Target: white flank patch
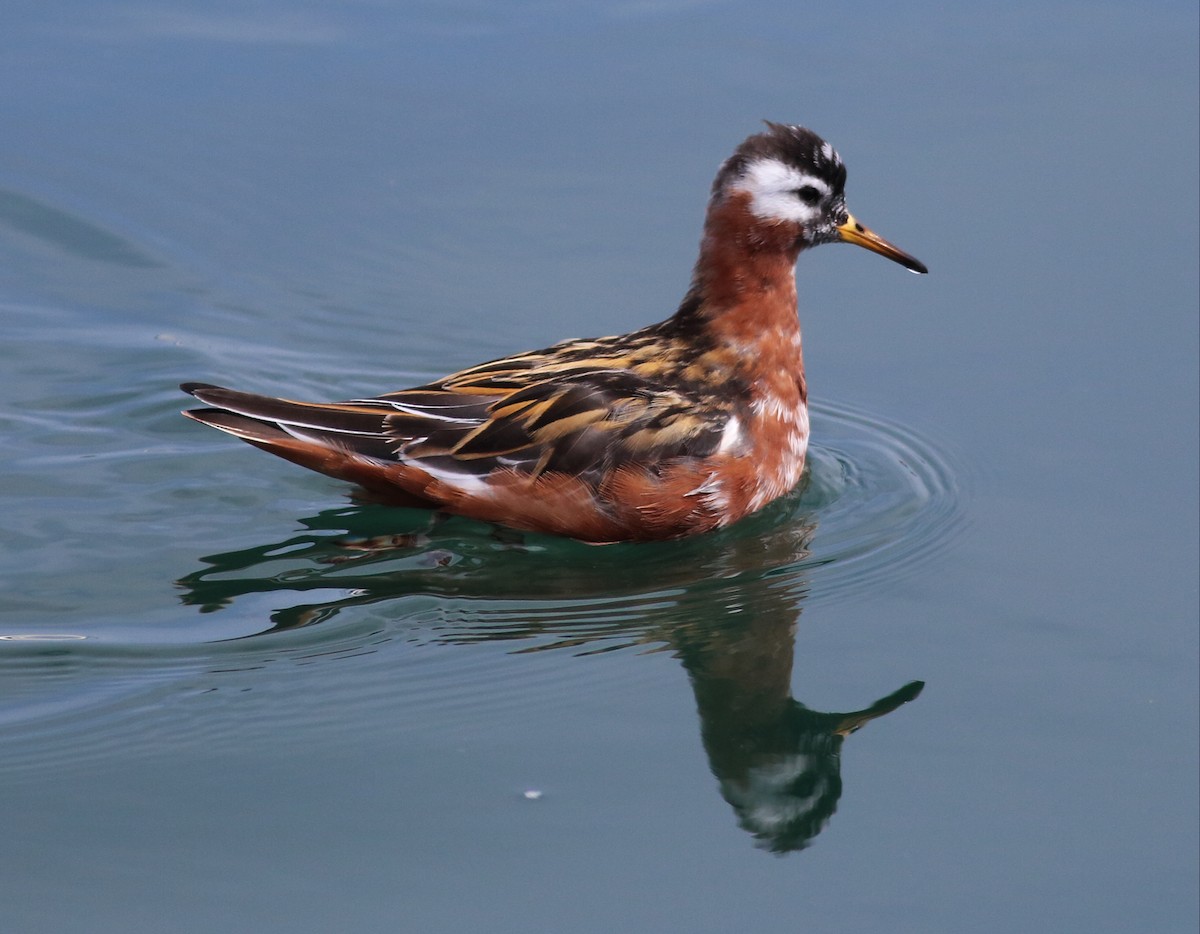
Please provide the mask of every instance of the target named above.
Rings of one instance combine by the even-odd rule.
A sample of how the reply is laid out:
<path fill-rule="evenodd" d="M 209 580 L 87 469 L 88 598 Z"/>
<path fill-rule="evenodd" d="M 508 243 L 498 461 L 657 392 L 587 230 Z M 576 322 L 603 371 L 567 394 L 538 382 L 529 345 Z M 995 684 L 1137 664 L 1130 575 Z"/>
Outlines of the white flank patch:
<path fill-rule="evenodd" d="M 736 416 L 731 416 L 725 425 L 720 442 L 717 449 L 717 453 L 727 453 L 737 447 L 741 443 L 742 437 L 740 421 Z"/>

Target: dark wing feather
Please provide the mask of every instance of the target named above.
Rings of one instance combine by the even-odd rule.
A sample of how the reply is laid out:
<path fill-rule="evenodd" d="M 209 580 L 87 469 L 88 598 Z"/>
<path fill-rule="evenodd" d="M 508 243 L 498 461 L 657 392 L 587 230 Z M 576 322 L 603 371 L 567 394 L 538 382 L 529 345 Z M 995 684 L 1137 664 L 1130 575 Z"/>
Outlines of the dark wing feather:
<path fill-rule="evenodd" d="M 677 456 L 707 456 L 716 450 L 731 410 L 714 400 L 663 385 L 662 380 L 643 377 L 630 369 L 588 368 L 541 369 L 538 378 L 490 405 L 486 420 L 474 426 L 445 426 L 401 448 L 403 458 L 418 464 L 425 457 L 454 458 L 472 472 L 484 472 L 501 466 L 531 473 L 563 472 L 596 482 L 605 472 L 634 460 L 652 464 Z M 482 388 L 476 373 L 471 383 L 475 392 Z"/>

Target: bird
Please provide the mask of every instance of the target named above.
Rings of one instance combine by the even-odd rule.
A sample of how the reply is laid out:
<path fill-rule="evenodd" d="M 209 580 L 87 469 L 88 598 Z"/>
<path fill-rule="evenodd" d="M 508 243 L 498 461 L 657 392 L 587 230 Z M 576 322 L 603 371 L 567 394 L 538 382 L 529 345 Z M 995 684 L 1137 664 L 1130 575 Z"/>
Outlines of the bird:
<path fill-rule="evenodd" d="M 766 129 L 745 139 L 720 166 L 711 188 L 697 262 L 678 310 L 664 320 L 623 335 L 570 340 L 480 364 L 413 388 L 334 403 L 292 401 L 193 381 L 180 387 L 206 406 L 181 413 L 306 468 L 358 485 L 384 503 L 468 517 L 523 532 L 547 533 L 596 544 L 679 539 L 724 528 L 790 492 L 802 478 L 810 430 L 794 267 L 800 253 L 819 244 L 842 242 L 866 248 L 922 275 L 927 267 L 859 222 L 845 207 L 846 165 L 832 145 L 804 126 L 766 121 Z"/>

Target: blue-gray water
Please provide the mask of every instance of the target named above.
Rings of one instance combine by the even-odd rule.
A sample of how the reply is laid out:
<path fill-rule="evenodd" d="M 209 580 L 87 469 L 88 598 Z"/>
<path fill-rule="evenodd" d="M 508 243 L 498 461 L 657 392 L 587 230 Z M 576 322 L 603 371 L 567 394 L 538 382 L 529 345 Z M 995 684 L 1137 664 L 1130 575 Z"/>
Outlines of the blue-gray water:
<path fill-rule="evenodd" d="M 0 542 L 0 926 L 6 931 L 928 931 L 1191 932 L 1197 925 L 1197 9 L 1190 3 L 962 7 L 709 2 L 112 4 L 11 2 L 0 16 Z M 300 398 L 333 399 L 395 389 L 483 359 L 569 337 L 628 330 L 670 314 L 685 287 L 714 168 L 763 117 L 812 125 L 847 159 L 851 210 L 932 269 L 919 278 L 861 250 L 825 247 L 800 259 L 801 314 L 816 415 L 808 487 L 729 532 L 678 544 L 596 548 L 534 536 L 517 539 L 459 519 L 428 530 L 423 516 L 354 502 L 346 489 L 180 418 L 179 380 L 199 379 Z"/>

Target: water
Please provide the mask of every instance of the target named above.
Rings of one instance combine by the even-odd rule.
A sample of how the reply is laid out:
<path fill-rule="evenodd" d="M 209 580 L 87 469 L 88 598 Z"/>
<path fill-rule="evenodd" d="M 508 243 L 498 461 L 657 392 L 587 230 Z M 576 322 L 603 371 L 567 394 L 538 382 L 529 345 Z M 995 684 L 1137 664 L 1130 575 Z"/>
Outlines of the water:
<path fill-rule="evenodd" d="M 815 10 L 780 4 L 412 5 L 102 6 L 56 2 L 12 5 L 0 36 L 0 297 L 3 458 L 0 570 L 0 913 L 5 931 L 244 930 L 724 931 L 753 927 L 862 931 L 1194 931 L 1197 921 L 1197 21 L 1191 5 L 1012 6 L 999 10 Z M 719 534 L 678 544 L 596 547 L 390 510 L 178 417 L 180 380 L 200 379 L 300 398 L 334 399 L 402 387 L 489 357 L 572 336 L 625 331 L 665 316 L 684 290 L 712 171 L 760 117 L 808 122 L 847 158 L 851 210 L 931 267 L 920 279 L 862 251 L 821 248 L 798 266 L 815 439 L 806 486 L 762 514 Z"/>

